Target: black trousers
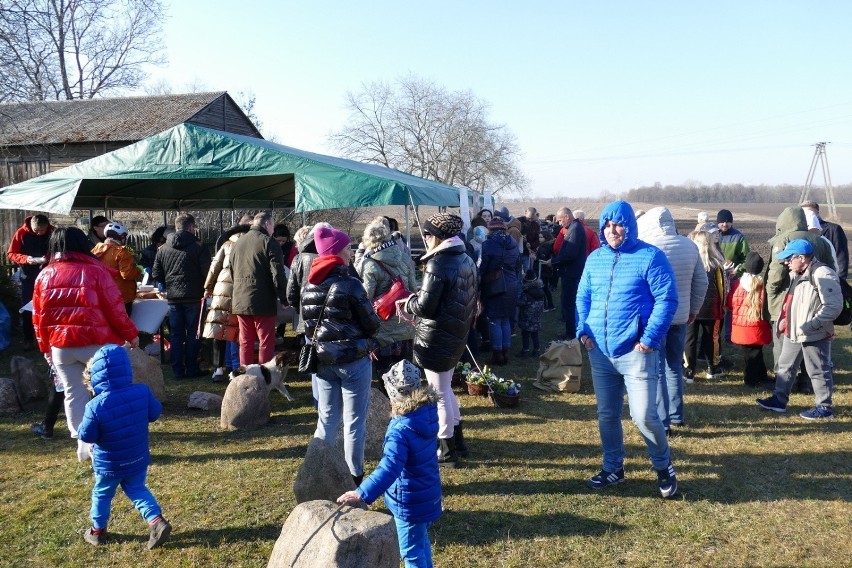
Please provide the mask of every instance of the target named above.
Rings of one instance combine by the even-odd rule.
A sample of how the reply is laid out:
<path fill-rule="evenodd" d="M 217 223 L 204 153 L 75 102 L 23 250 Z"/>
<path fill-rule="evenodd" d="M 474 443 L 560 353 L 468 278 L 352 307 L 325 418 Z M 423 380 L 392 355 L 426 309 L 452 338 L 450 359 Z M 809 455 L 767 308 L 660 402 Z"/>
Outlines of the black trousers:
<path fill-rule="evenodd" d="M 745 384 L 754 386 L 763 383 L 767 378 L 767 368 L 765 364 L 763 353 L 763 346 L 759 345 L 742 345 L 744 361 L 744 371 L 743 376 Z"/>
<path fill-rule="evenodd" d="M 719 346 L 719 332 L 721 328 L 721 320 L 707 319 L 697 319 L 687 326 L 687 330 L 685 344 L 685 350 L 686 368 L 694 372 L 696 369 L 696 363 L 698 347 L 698 341 L 699 331 L 701 334 L 701 351 L 704 355 L 711 369 L 715 370 L 714 362 L 718 362 Z"/>
<path fill-rule="evenodd" d="M 64 392 L 57 392 L 53 385 L 50 385 L 45 416 L 44 425 L 45 433 L 52 435 L 60 410 L 62 410 L 64 406 Z"/>

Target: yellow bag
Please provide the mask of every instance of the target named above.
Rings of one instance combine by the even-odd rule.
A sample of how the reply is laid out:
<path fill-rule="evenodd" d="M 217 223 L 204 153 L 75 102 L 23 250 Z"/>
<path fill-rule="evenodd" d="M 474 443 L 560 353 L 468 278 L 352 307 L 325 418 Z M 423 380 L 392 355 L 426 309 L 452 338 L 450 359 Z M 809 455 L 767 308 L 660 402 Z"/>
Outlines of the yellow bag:
<path fill-rule="evenodd" d="M 539 358 L 539 365 L 533 386 L 541 390 L 552 392 L 579 392 L 583 360 L 581 345 L 577 339 L 566 341 L 555 341 L 550 344 L 547 349 Z"/>

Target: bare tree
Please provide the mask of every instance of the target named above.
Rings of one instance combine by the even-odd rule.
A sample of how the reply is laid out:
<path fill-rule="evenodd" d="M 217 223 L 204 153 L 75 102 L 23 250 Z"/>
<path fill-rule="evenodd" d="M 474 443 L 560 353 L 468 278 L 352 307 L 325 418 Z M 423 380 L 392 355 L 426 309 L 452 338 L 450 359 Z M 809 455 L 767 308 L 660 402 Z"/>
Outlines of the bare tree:
<path fill-rule="evenodd" d="M 160 37 L 164 9 L 161 0 L 3 0 L 0 6 L 0 99 L 11 101 L 81 99 L 139 87 L 145 77 L 144 65 L 161 64 L 165 61 L 163 43 Z"/>
<path fill-rule="evenodd" d="M 517 163 L 521 153 L 515 138 L 505 126 L 492 123 L 488 117 L 488 105 L 468 91 L 451 92 L 433 83 L 413 76 L 400 79 L 395 85 L 378 82 L 363 85 L 361 92 L 347 94 L 346 104 L 350 112 L 349 120 L 340 131 L 331 135 L 331 141 L 341 153 L 358 160 L 382 165 L 452 185 L 463 186 L 480 191 L 525 193 L 526 180 Z"/>

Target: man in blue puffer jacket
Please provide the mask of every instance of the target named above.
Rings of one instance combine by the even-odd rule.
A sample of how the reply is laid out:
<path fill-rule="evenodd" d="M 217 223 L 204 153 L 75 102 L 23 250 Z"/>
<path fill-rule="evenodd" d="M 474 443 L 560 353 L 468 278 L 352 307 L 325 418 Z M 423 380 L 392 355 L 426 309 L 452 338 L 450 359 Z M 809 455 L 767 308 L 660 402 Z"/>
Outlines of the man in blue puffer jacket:
<path fill-rule="evenodd" d="M 362 501 L 370 505 L 384 492 L 385 504 L 394 516 L 401 555 L 406 567 L 429 568 L 433 567 L 428 527 L 441 516 L 441 490 L 435 442 L 438 433 L 437 392 L 429 385 L 421 385 L 420 370 L 405 359 L 396 364 L 382 377 L 390 400 L 393 416 L 386 431 L 383 455 L 378 468 L 353 491 L 346 492 L 337 499 L 337 503 L 356 504 Z"/>
<path fill-rule="evenodd" d="M 646 443 L 649 456 L 658 475 L 658 486 L 663 498 L 672 497 L 678 489 L 664 426 L 658 414 L 656 402 L 658 386 L 659 351 L 678 306 L 677 288 L 672 267 L 661 250 L 640 240 L 634 210 L 626 201 L 616 201 L 605 206 L 600 218 L 600 240 L 603 245 L 588 257 L 580 282 L 577 298 L 577 337 L 588 351 L 597 403 L 599 426 L 603 449 L 603 470 L 587 482 L 594 489 L 602 489 L 624 481 L 624 445 L 621 421 L 624 393 L 627 392 L 631 416 Z"/>
<path fill-rule="evenodd" d="M 93 524 L 84 534 L 84 540 L 96 546 L 106 541 L 106 527 L 109 519 L 111 502 L 119 484 L 149 525 L 151 534 L 147 545 L 149 550 L 158 546 L 170 535 L 171 525 L 161 516 L 161 508 L 145 484 L 150 457 L 148 438 L 148 423 L 156 420 L 162 412 L 162 405 L 153 395 L 148 386 L 143 384 L 132 384 L 132 370 L 128 354 L 123 347 L 110 343 L 98 350 L 87 365 L 95 397 L 87 403 L 84 416 L 78 430 L 80 440 L 94 445 L 92 456 L 95 481 L 92 493 L 91 519 Z"/>

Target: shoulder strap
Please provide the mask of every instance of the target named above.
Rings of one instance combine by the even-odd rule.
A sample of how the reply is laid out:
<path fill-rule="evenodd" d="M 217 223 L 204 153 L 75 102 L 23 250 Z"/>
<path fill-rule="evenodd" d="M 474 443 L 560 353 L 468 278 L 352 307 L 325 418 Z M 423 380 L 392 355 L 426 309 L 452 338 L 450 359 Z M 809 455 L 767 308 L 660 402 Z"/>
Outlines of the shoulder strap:
<path fill-rule="evenodd" d="M 314 343 L 316 339 L 316 335 L 322 319 L 330 294 L 331 293 L 327 294 L 320 313 L 311 338 L 311 343 Z"/>
<path fill-rule="evenodd" d="M 386 267 L 382 262 L 372 257 L 367 257 L 369 258 L 378 264 L 384 271 L 393 280 L 394 276 Z"/>

